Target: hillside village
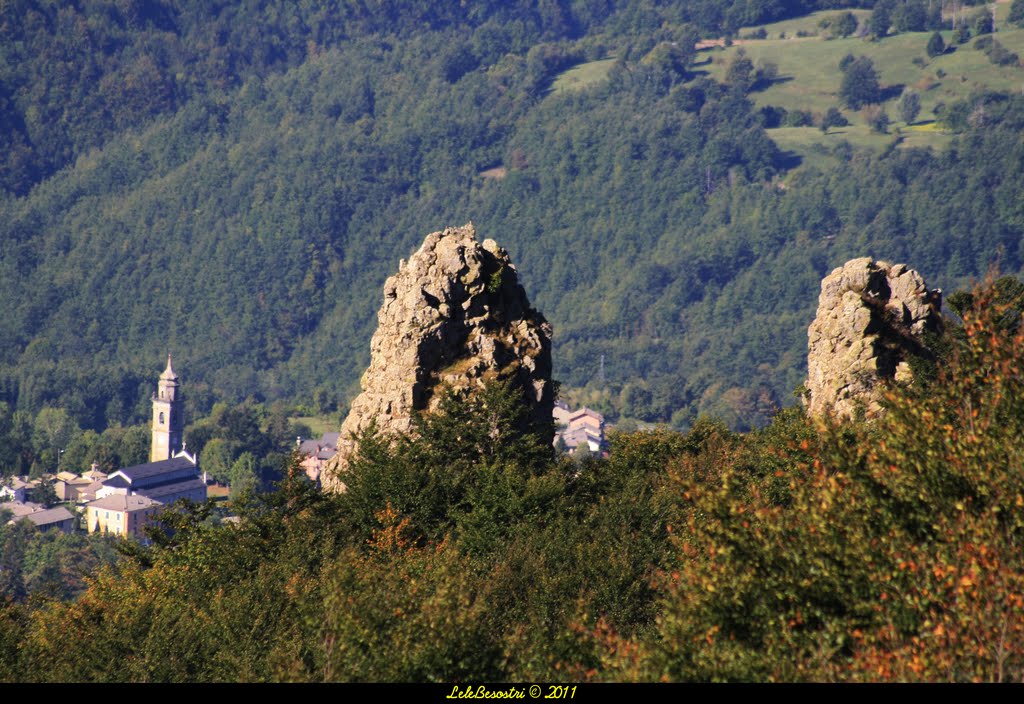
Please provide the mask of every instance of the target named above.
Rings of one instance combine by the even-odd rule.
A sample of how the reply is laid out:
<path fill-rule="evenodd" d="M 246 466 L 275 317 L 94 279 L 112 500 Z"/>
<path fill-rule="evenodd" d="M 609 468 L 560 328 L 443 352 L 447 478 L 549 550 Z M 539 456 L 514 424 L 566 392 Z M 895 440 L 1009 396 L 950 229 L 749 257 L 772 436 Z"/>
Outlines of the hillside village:
<path fill-rule="evenodd" d="M 160 513 L 180 498 L 195 502 L 207 501 L 210 479 L 200 470 L 199 459 L 187 451 L 183 433 L 185 424 L 181 383 L 169 356 L 166 368 L 159 378 L 156 392 L 152 395 L 151 446 L 149 463 L 120 468 L 109 475 L 99 471 L 96 463 L 79 475 L 66 469 L 33 479 L 26 476 L 12 476 L 0 485 L 0 511 L 10 511 L 9 524 L 24 520 L 43 530 L 53 529 L 68 533 L 79 531 L 145 539 L 145 527 L 159 520 Z M 554 405 L 553 420 L 557 426 L 554 445 L 573 456 L 583 444 L 589 453 L 607 456 L 603 415 L 586 408 L 571 412 L 565 403 L 558 401 Z M 340 432 L 326 432 L 318 439 L 296 438 L 296 450 L 306 476 L 319 487 L 323 470 L 337 453 Z"/>
<path fill-rule="evenodd" d="M 84 527 L 87 532 L 137 538 L 144 538 L 144 528 L 158 519 L 161 512 L 181 498 L 198 503 L 207 499 L 207 479 L 200 472 L 196 456 L 187 452 L 183 438 L 184 418 L 181 385 L 168 355 L 167 367 L 160 376 L 152 401 L 151 449 L 149 463 L 122 468 L 108 475 L 98 471 L 96 463 L 79 475 L 65 470 L 35 479 L 12 477 L 9 483 L 0 487 L 0 496 L 8 500 L 0 504 L 0 511 L 11 511 L 10 523 L 25 520 L 40 528 L 72 532 Z M 38 496 L 45 500 L 49 490 L 62 505 L 48 508 L 43 504 L 29 499 Z"/>

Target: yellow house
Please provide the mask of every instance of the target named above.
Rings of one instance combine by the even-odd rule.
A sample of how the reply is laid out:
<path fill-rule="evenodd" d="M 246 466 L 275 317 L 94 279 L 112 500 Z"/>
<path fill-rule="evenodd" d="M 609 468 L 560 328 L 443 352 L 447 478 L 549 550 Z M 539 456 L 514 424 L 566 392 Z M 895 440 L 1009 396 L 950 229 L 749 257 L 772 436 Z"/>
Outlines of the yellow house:
<path fill-rule="evenodd" d="M 103 532 L 123 536 L 138 536 L 144 526 L 153 521 L 163 507 L 163 505 L 143 495 L 112 494 L 92 502 L 87 507 L 87 528 L 89 533 Z"/>

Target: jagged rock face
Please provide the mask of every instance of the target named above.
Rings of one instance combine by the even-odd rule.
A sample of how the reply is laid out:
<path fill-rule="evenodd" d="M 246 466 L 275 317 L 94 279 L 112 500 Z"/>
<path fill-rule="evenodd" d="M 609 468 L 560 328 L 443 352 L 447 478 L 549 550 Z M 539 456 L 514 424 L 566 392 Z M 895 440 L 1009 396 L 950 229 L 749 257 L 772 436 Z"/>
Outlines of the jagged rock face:
<path fill-rule="evenodd" d="M 848 262 L 823 279 L 816 318 L 809 327 L 808 382 L 808 412 L 819 415 L 832 411 L 838 416 L 851 417 L 861 406 L 869 416 L 879 410 L 880 384 L 887 381 L 908 382 L 913 379 L 908 359 L 913 355 L 927 357 L 931 356 L 923 342 L 924 332 L 941 330 L 941 291 L 928 289 L 921 275 L 902 264 L 896 265 L 860 258 Z"/>
<path fill-rule="evenodd" d="M 472 224 L 429 234 L 421 248 L 384 284 L 384 302 L 378 313 L 378 327 L 371 341 L 371 363 L 361 379 L 362 393 L 356 397 L 342 426 L 338 454 L 325 470 L 324 488 L 345 490 L 337 475 L 355 448 L 351 438 L 374 423 L 382 433 L 408 432 L 414 411 L 435 409 L 447 388 L 466 393 L 492 379 L 508 379 L 524 390 L 537 419 L 551 424 L 554 395 L 551 373 L 551 327 L 540 313 L 532 309 L 507 253 L 490 238 L 479 244 Z"/>

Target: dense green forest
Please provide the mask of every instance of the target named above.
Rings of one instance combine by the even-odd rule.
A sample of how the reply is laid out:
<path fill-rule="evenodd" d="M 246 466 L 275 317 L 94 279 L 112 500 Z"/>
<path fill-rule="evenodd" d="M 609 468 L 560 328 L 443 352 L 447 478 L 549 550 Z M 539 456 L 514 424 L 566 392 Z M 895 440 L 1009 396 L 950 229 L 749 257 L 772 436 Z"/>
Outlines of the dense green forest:
<path fill-rule="evenodd" d="M 238 523 L 223 523 L 220 505 L 182 506 L 144 544 L 9 525 L 0 503 L 0 681 L 728 681 L 1020 680 L 1024 675 L 1024 522 L 1021 285 L 1012 278 L 946 299 L 955 314 L 913 387 L 891 387 L 874 421 L 809 419 L 795 403 L 821 277 L 854 255 L 906 262 L 948 292 L 984 277 L 991 268 L 1018 275 L 1024 265 L 1024 98 L 1004 88 L 1020 67 L 983 15 L 916 0 L 850 4 L 842 0 L 275 2 L 188 4 L 174 0 L 18 0 L 0 6 L 0 474 L 120 467 L 145 460 L 152 383 L 169 349 L 185 382 L 188 449 L 201 451 L 203 468 L 229 485 Z M 610 457 L 565 458 L 538 440 L 516 395 L 498 385 L 418 419 L 408 438 L 363 437 L 340 496 L 315 491 L 288 455 L 296 435 L 313 436 L 293 415 L 340 415 L 357 388 L 385 279 L 430 231 L 468 221 L 509 249 L 533 303 L 555 324 L 554 363 L 566 397 L 620 418 L 675 426 L 612 434 Z M 837 66 L 834 94 L 818 86 L 807 110 L 764 103 L 796 77 L 736 49 L 695 49 L 698 38 L 756 37 L 759 25 L 834 9 L 824 30 L 872 44 L 874 58 L 849 57 L 869 86 L 865 111 L 855 116 Z M 920 38 L 913 76 L 930 69 L 940 28 L 962 66 L 999 67 L 999 85 L 960 75 L 962 100 L 924 100 L 944 138 L 932 148 L 913 148 L 871 99 L 895 101 L 904 86 L 874 82 L 895 33 Z M 875 131 L 860 147 L 835 136 L 846 114 Z M 825 135 L 791 152 L 777 138 L 781 124 Z M 1006 21 L 1024 24 L 1024 0 L 1015 0 Z"/>
<path fill-rule="evenodd" d="M 329 681 L 514 682 L 549 681 L 1018 681 L 1024 674 L 1024 566 L 1020 549 L 1024 480 L 1020 472 L 1024 350 L 1018 282 L 1010 308 L 998 288 L 959 299 L 964 326 L 951 325 L 932 380 L 887 392 L 884 415 L 871 422 L 809 419 L 798 408 L 780 412 L 765 428 L 741 435 L 702 419 L 685 434 L 667 430 L 614 435 L 610 458 L 559 459 L 531 428 L 526 404 L 506 387 L 493 386 L 471 399 L 449 398 L 437 413 L 419 418 L 411 434 L 392 443 L 368 433 L 347 475 L 345 494 L 319 493 L 295 465 L 276 491 L 240 500 L 238 525 L 216 525 L 209 504 L 165 515 L 168 530 L 151 530 L 152 545 L 118 541 L 119 561 L 96 572 L 73 603 L 56 594 L 0 598 L 0 681 Z M 0 527 L 0 548 L 27 551 L 31 537 Z M 15 575 L 25 585 L 37 579 L 38 567 Z"/>
<path fill-rule="evenodd" d="M 365 365 L 382 282 L 430 231 L 469 220 L 510 250 L 533 302 L 555 325 L 555 372 L 570 400 L 594 405 L 608 415 L 687 427 L 702 413 L 718 416 L 737 429 L 756 427 L 788 403 L 803 377 L 805 340 L 821 276 L 854 255 L 905 261 L 941 287 L 956 288 L 996 264 L 1009 274 L 1020 270 L 1020 98 L 984 91 L 944 108 L 944 124 L 958 134 L 949 148 L 861 150 L 841 142 L 813 164 L 774 146 L 769 112 L 750 100 L 773 79 L 767 66 L 733 71 L 720 83 L 707 75 L 708 54 L 690 49 L 695 39 L 832 5 L 828 3 L 541 3 L 307 4 L 266 2 L 205 10 L 154 2 L 6 3 L 2 11 L 2 76 L 5 194 L 0 201 L 0 397 L 14 413 L 63 408 L 79 428 L 97 431 L 144 421 L 155 367 L 170 348 L 188 379 L 189 417 L 207 416 L 217 401 L 289 402 L 323 414 L 343 410 Z M 565 69 L 608 56 L 615 61 L 605 77 L 577 90 L 550 89 Z"/>
<path fill-rule="evenodd" d="M 220 1 L 198 7 L 174 0 L 88 0 L 72 3 L 19 0 L 0 7 L 0 31 L 3 72 L 0 78 L 4 149 L 0 185 L 7 191 L 22 194 L 93 147 L 100 146 L 122 129 L 143 126 L 159 115 L 173 112 L 194 98 L 238 86 L 244 80 L 297 66 L 318 53 L 362 37 L 386 35 L 403 40 L 420 33 L 453 29 L 476 34 L 470 48 L 451 50 L 446 70 L 460 74 L 508 51 L 523 53 L 539 41 L 575 38 L 607 27 L 617 34 L 655 30 L 665 22 L 691 23 L 705 31 L 733 31 L 741 26 L 771 21 L 842 3 L 817 0 L 764 2 L 705 0 L 690 3 L 551 0 L 547 2 L 485 0 L 468 6 L 454 0 L 368 3 L 353 1 L 294 3 L 269 0 L 241 5 Z"/>

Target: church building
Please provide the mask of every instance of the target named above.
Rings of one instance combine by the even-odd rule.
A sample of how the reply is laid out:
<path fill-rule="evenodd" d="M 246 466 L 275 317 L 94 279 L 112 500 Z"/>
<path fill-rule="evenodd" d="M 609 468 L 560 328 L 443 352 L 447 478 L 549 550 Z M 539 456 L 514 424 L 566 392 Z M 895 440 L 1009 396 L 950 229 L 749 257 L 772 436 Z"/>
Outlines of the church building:
<path fill-rule="evenodd" d="M 183 436 L 184 421 L 182 396 L 178 377 L 174 371 L 169 354 L 166 369 L 160 376 L 156 393 L 152 397 L 152 436 L 149 463 L 123 468 L 109 475 L 96 492 L 96 500 L 87 505 L 87 524 L 89 532 L 104 532 L 122 535 L 137 535 L 146 524 L 155 519 L 163 508 L 182 498 L 196 502 L 205 501 L 207 497 L 206 483 L 201 477 L 196 458 L 186 451 Z"/>

